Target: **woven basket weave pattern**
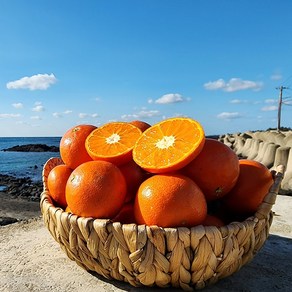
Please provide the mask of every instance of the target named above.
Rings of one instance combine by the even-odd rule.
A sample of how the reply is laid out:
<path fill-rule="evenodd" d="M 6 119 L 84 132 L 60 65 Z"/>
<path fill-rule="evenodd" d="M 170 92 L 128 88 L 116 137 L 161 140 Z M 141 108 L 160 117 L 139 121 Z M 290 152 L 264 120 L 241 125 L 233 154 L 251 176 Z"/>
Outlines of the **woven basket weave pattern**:
<path fill-rule="evenodd" d="M 85 269 L 94 271 L 108 279 L 114 279 L 127 282 L 134 286 L 149 286 L 156 285 L 162 287 L 179 287 L 185 290 L 200 289 L 234 273 L 253 258 L 263 245 L 269 234 L 269 229 L 272 222 L 272 206 L 275 202 L 283 174 L 282 168 L 276 175 L 274 183 L 255 215 L 242 222 L 235 222 L 219 228 L 211 226 L 205 227 L 201 225 L 191 228 L 162 228 L 155 226 L 148 226 L 132 224 L 123 224 L 103 219 L 84 218 L 65 212 L 61 209 L 54 206 L 47 188 L 47 177 L 50 170 L 55 166 L 64 162 L 58 158 L 52 158 L 45 165 L 43 171 L 43 178 L 44 190 L 41 196 L 41 209 L 45 224 L 53 237 L 60 245 L 69 258 Z"/>

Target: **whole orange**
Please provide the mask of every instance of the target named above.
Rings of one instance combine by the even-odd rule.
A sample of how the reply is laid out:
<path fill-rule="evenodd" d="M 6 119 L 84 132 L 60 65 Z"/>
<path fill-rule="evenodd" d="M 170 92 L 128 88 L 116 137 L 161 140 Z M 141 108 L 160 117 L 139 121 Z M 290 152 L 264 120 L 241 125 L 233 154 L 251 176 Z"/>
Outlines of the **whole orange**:
<path fill-rule="evenodd" d="M 127 186 L 127 193 L 125 201 L 127 202 L 133 200 L 140 185 L 146 178 L 146 172 L 132 160 L 131 161 L 127 163 L 122 165 L 119 167 L 121 171 L 125 178 Z"/>
<path fill-rule="evenodd" d="M 80 165 L 71 173 L 66 186 L 66 198 L 68 206 L 72 212 L 77 215 L 86 217 L 103 218 L 111 219 L 119 212 L 124 202 L 126 194 L 126 183 L 124 177 L 118 167 L 109 162 L 103 161 L 89 161 Z"/>
<path fill-rule="evenodd" d="M 233 150 L 220 141 L 214 139 L 206 138 L 204 146 L 200 154 L 185 167 L 181 172 L 194 180 L 202 190 L 208 202 L 221 198 L 227 194 L 234 186 L 239 175 L 239 161 L 237 156 Z"/>
<path fill-rule="evenodd" d="M 133 202 L 128 202 L 124 204 L 119 212 L 112 220 L 114 222 L 119 222 L 123 224 L 128 224 L 135 223 L 134 210 Z"/>
<path fill-rule="evenodd" d="M 143 121 L 139 120 L 134 120 L 129 123 L 137 127 L 143 132 L 147 129 L 151 127 L 151 125 Z"/>
<path fill-rule="evenodd" d="M 134 208 L 134 213 L 137 224 L 156 225 L 163 227 L 173 227 L 186 226 L 191 227 L 202 223 L 205 219 L 207 212 L 207 206 L 205 198 L 202 192 L 195 182 L 185 176 L 178 174 L 159 174 L 149 178 L 142 183 L 139 188 L 135 199 Z"/>
<path fill-rule="evenodd" d="M 57 165 L 50 171 L 47 180 L 47 184 L 51 198 L 53 199 L 57 206 L 59 206 L 65 209 L 67 205 L 65 193 L 66 185 L 68 179 L 72 172 L 72 169 L 70 168 L 66 165 Z"/>
<path fill-rule="evenodd" d="M 212 214 L 207 214 L 206 218 L 205 219 L 202 223 L 202 225 L 207 226 L 213 226 L 220 227 L 225 225 L 223 220 L 217 216 Z"/>
<path fill-rule="evenodd" d="M 239 161 L 240 173 L 237 181 L 234 187 L 223 200 L 223 208 L 226 208 L 230 213 L 238 215 L 247 215 L 255 213 L 257 209 L 262 202 L 264 198 L 268 192 L 273 183 L 273 177 L 271 173 L 267 167 L 260 163 L 256 161 L 244 159 Z"/>
<path fill-rule="evenodd" d="M 65 210 L 65 212 L 69 213 L 73 213 L 72 212 L 68 206 L 67 206 Z"/>
<path fill-rule="evenodd" d="M 74 169 L 81 164 L 88 161 L 91 161 L 92 159 L 87 152 L 85 145 L 85 141 L 87 137 L 97 126 L 91 125 L 81 124 L 83 125 L 78 125 L 69 129 L 65 133 L 62 137 L 60 143 L 60 155 L 65 164 L 69 166 L 70 168 Z"/>

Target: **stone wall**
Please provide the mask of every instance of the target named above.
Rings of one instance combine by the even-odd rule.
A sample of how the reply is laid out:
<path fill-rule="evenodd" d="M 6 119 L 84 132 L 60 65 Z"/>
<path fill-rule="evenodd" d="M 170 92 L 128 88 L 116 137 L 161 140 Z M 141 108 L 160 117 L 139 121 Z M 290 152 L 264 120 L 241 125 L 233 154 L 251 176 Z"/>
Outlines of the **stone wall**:
<path fill-rule="evenodd" d="M 292 194 L 292 131 L 281 132 L 273 131 L 257 131 L 253 132 L 249 132 L 230 134 L 223 135 L 219 137 L 219 140 L 234 150 L 240 159 L 251 159 L 262 163 L 271 170 L 275 170 L 278 165 L 284 165 L 285 169 L 284 177 L 281 185 L 281 189 L 280 193 L 285 194 Z"/>

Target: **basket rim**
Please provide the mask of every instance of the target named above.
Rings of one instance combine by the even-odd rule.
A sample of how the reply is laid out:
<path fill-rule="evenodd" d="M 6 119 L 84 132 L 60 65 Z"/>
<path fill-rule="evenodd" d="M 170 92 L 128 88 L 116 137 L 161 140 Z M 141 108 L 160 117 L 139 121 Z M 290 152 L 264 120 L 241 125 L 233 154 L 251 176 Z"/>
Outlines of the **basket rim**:
<path fill-rule="evenodd" d="M 49 191 L 46 186 L 47 172 L 48 167 L 53 163 L 57 165 L 60 164 L 64 164 L 61 158 L 57 157 L 51 157 L 44 165 L 42 174 L 43 182 L 43 190 L 40 196 L 40 204 L 42 215 L 44 206 L 42 205 L 47 205 L 48 209 L 51 209 L 52 213 L 61 212 L 63 216 L 68 216 L 69 218 L 73 216 L 80 219 L 88 221 L 104 222 L 109 223 L 117 223 L 123 225 L 127 225 L 144 226 L 163 229 L 168 230 L 172 229 L 177 230 L 182 228 L 190 230 L 194 228 L 200 228 L 200 226 L 206 228 L 215 228 L 220 229 L 233 226 L 235 224 L 240 224 L 246 221 L 252 221 L 256 223 L 261 219 L 267 218 L 272 211 L 272 206 L 276 203 L 276 198 L 278 194 L 284 174 L 284 166 L 282 165 L 277 166 L 276 170 L 272 170 L 271 172 L 274 178 L 274 182 L 267 193 L 257 211 L 252 215 L 248 217 L 244 220 L 240 222 L 236 221 L 231 222 L 221 227 L 213 226 L 208 226 L 198 225 L 190 227 L 180 226 L 182 227 L 169 227 L 165 228 L 157 225 L 149 225 L 133 223 L 129 223 L 127 224 L 119 222 L 115 222 L 110 219 L 105 219 L 90 217 L 85 217 L 70 213 L 67 212 L 60 207 L 54 205 L 49 193 Z"/>

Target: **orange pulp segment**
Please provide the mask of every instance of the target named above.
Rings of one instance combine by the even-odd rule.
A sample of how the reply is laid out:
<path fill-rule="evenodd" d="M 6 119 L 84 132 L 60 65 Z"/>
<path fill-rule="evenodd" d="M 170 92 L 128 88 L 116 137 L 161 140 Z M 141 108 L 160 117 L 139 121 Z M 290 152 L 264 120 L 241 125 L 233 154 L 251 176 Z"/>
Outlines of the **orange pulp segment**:
<path fill-rule="evenodd" d="M 200 123 L 190 118 L 181 117 L 177 117 L 164 120 L 152 126 L 142 133 L 140 137 L 137 141 L 133 150 L 133 159 L 138 165 L 147 171 L 153 173 L 160 173 L 178 170 L 185 166 L 199 154 L 204 146 L 205 138 L 204 130 Z"/>
<path fill-rule="evenodd" d="M 142 133 L 139 128 L 129 123 L 123 122 L 110 122 L 92 131 L 86 139 L 85 144 L 86 149 L 90 157 L 94 160 L 102 160 L 111 162 L 117 165 L 121 165 L 128 162 L 132 159 L 132 150 L 137 140 Z"/>

